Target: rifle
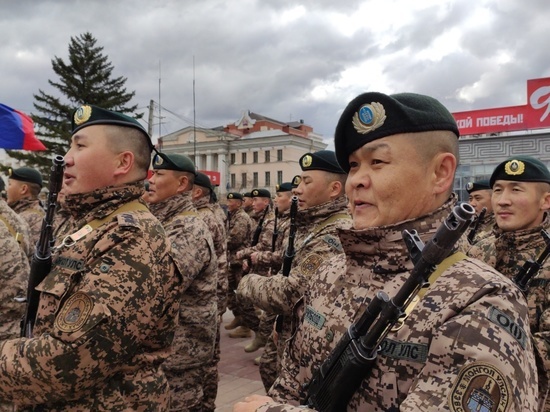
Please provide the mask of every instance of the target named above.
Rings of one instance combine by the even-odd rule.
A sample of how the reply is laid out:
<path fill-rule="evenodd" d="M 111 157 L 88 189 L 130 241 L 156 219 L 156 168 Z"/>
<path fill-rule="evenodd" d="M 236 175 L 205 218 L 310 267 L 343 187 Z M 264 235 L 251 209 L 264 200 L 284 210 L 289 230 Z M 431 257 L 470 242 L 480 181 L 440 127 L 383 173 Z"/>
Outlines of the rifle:
<path fill-rule="evenodd" d="M 438 229 L 434 236 L 424 245 L 415 230 L 411 232 L 404 230 L 403 237 L 407 245 L 414 266 L 409 277 L 391 300 L 385 292 L 379 290 L 358 320 L 351 325 L 328 357 L 313 374 L 312 379 L 305 386 L 305 404 L 322 412 L 346 410 L 347 404 L 362 382 L 369 374 L 376 360 L 380 345 L 397 322 L 404 317 L 407 310 L 421 288 L 429 286 L 428 279 L 442 261 L 452 253 L 455 244 L 463 234 L 475 216 L 475 211 L 471 205 L 464 203 L 454 206 L 451 213 Z"/>
<path fill-rule="evenodd" d="M 470 244 L 474 244 L 474 239 L 480 226 L 481 222 L 484 218 L 487 210 L 484 206 L 479 215 L 475 221 L 473 228 L 470 231 L 467 236 L 467 240 L 468 240 Z"/>
<path fill-rule="evenodd" d="M 290 220 L 289 235 L 287 247 L 285 251 L 283 263 L 282 276 L 287 277 L 289 276 L 290 271 L 295 253 L 294 242 L 297 229 L 296 219 L 298 208 L 298 196 L 292 196 L 290 209 L 289 216 Z M 282 331 L 283 315 L 278 315 L 276 319 L 275 330 L 279 333 Z"/>
<path fill-rule="evenodd" d="M 57 204 L 57 197 L 62 185 L 63 174 L 65 165 L 63 156 L 55 155 L 52 163 L 49 184 L 49 192 L 46 207 L 46 213 L 42 222 L 40 237 L 37 243 L 35 252 L 32 258 L 26 298 L 26 311 L 21 326 L 21 336 L 31 338 L 39 303 L 40 294 L 35 288 L 41 283 L 51 270 L 52 257 L 51 252 L 54 243 L 53 236 L 53 222 Z"/>
<path fill-rule="evenodd" d="M 274 215 L 275 213 L 274 222 L 274 231 L 272 237 L 272 244 L 271 251 L 273 252 L 275 251 L 276 243 L 278 236 L 278 226 L 277 228 L 278 222 L 278 216 L 279 212 L 278 207 L 275 207 Z"/>
<path fill-rule="evenodd" d="M 546 230 L 542 229 L 541 234 L 546 244 L 546 246 L 535 261 L 531 260 L 527 260 L 522 267 L 514 279 L 514 281 L 519 288 L 522 292 L 526 293 L 531 280 L 537 273 L 541 268 L 544 262 L 550 253 L 550 236 Z"/>
<path fill-rule="evenodd" d="M 266 207 L 262 216 L 260 220 L 259 221 L 254 233 L 252 241 L 251 246 L 256 246 L 259 240 L 259 239 L 263 226 L 266 215 L 270 207 Z"/>

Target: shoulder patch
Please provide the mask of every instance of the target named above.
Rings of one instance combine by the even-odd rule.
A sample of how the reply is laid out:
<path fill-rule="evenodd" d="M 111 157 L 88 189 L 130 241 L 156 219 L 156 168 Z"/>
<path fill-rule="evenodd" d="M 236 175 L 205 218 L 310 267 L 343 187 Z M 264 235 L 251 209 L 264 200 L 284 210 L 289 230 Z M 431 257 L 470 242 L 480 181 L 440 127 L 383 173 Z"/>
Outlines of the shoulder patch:
<path fill-rule="evenodd" d="M 317 270 L 323 262 L 322 258 L 319 254 L 312 253 L 303 260 L 300 265 L 300 270 L 304 275 L 308 276 L 312 276 Z"/>
<path fill-rule="evenodd" d="M 323 241 L 324 241 L 328 244 L 333 248 L 340 252 L 344 251 L 343 250 L 340 240 L 336 237 L 328 234 L 323 237 Z"/>
<path fill-rule="evenodd" d="M 304 315 L 304 320 L 308 323 L 315 327 L 316 329 L 320 330 L 323 326 L 325 322 L 326 318 L 312 307 L 308 305 L 306 308 Z"/>
<path fill-rule="evenodd" d="M 501 371 L 491 364 L 480 362 L 476 362 L 465 366 L 461 369 L 458 375 L 448 398 L 448 405 L 451 411 L 458 412 L 482 411 L 493 412 L 503 412 L 507 411 L 511 403 L 511 390 L 509 385 Z"/>
<path fill-rule="evenodd" d="M 118 224 L 121 226 L 129 226 L 133 227 L 140 228 L 141 226 L 138 220 L 134 214 L 132 213 L 127 212 L 125 213 L 121 213 L 116 216 L 117 218 Z"/>
<path fill-rule="evenodd" d="M 55 327 L 61 331 L 68 333 L 78 331 L 87 321 L 93 309 L 93 301 L 88 295 L 82 292 L 78 292 L 68 298 L 56 317 L 55 322 Z"/>
<path fill-rule="evenodd" d="M 528 338 L 526 333 L 523 328 L 519 326 L 516 322 L 506 314 L 495 307 L 491 307 L 489 310 L 488 319 L 493 323 L 499 326 L 505 330 L 521 345 L 523 349 L 526 349 L 526 343 Z"/>

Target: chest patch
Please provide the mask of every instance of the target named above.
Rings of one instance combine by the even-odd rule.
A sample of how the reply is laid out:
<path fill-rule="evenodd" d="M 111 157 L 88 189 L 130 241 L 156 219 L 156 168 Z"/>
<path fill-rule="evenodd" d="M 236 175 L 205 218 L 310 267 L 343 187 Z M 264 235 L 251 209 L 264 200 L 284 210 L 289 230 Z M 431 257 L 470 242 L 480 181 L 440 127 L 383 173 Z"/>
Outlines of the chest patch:
<path fill-rule="evenodd" d="M 422 344 L 409 342 L 401 342 L 389 339 L 385 339 L 382 343 L 380 353 L 385 356 L 392 358 L 405 360 L 422 363 L 425 363 L 427 359 L 428 347 L 426 344 Z"/>
<path fill-rule="evenodd" d="M 324 241 L 333 248 L 338 251 L 342 253 L 343 249 L 340 242 L 336 237 L 329 235 L 325 235 L 323 238 Z"/>
<path fill-rule="evenodd" d="M 501 372 L 495 366 L 481 362 L 476 362 L 462 368 L 454 384 L 448 399 L 448 404 L 451 411 L 458 412 L 483 411 L 490 412 L 502 412 L 507 411 L 511 401 L 510 397 L 511 393 L 509 385 Z"/>
<path fill-rule="evenodd" d="M 306 322 L 313 326 L 317 329 L 320 330 L 323 326 L 325 322 L 326 318 L 322 314 L 318 312 L 312 307 L 308 305 L 306 308 L 304 316 L 305 323 Z"/>
<path fill-rule="evenodd" d="M 67 300 L 55 319 L 55 327 L 61 331 L 67 333 L 78 331 L 87 321 L 93 309 L 93 303 L 91 298 L 86 294 L 78 291 Z"/>
<path fill-rule="evenodd" d="M 300 266 L 300 270 L 304 275 L 308 276 L 312 276 L 317 270 L 320 266 L 322 264 L 323 260 L 321 256 L 317 254 L 310 254 L 301 262 Z"/>
<path fill-rule="evenodd" d="M 501 311 L 494 307 L 490 308 L 488 317 L 490 321 L 504 329 L 521 345 L 524 350 L 526 347 L 527 336 L 523 328 L 522 328 L 507 315 Z"/>
<path fill-rule="evenodd" d="M 60 256 L 55 260 L 54 265 L 56 265 L 70 270 L 77 271 L 82 270 L 84 267 L 85 263 L 83 260 L 79 260 L 61 256 Z"/>

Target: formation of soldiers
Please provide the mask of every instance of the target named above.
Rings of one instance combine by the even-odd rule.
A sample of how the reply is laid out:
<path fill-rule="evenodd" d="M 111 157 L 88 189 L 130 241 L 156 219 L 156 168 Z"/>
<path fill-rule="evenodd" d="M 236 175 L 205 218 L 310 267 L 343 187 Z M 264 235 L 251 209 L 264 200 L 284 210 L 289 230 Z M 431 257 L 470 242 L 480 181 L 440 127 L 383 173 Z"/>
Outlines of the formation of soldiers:
<path fill-rule="evenodd" d="M 458 201 L 452 190 L 458 155 L 458 130 L 451 114 L 436 100 L 425 95 L 366 93 L 353 100 L 344 111 L 336 128 L 335 149 L 304 154 L 299 160 L 301 174 L 277 186 L 275 195 L 260 187 L 246 193 L 228 192 L 223 209 L 209 180 L 187 156 L 157 152 L 140 123 L 125 115 L 89 105 L 76 109 L 71 119 L 73 132 L 55 224 L 52 271 L 39 286 L 40 302 L 33 337 L 20 337 L 20 320 L 24 313 L 29 265 L 45 214 L 38 197 L 43 184 L 41 174 L 27 166 L 10 171 L 6 199 L 0 199 L 0 249 L 3 253 L 0 334 L 0 410 L 33 410 L 132 410 L 215 411 L 222 316 L 230 310 L 235 319 L 224 327 L 231 338 L 251 338 L 245 352 L 262 351 L 256 360 L 267 396 L 251 396 L 233 406 L 235 411 L 282 411 L 322 409 L 309 394 L 310 379 L 380 290 L 393 297 L 405 282 L 415 263 L 403 239 L 403 230 L 414 231 L 427 243 Z M 550 310 L 550 261 L 544 260 L 549 247 L 550 171 L 540 160 L 518 155 L 499 164 L 489 180 L 476 180 L 466 187 L 478 218 L 455 246 L 456 251 L 439 266 L 431 283 L 383 340 L 371 369 L 360 378 L 342 410 L 550 411 Z M 516 276 L 529 270 L 533 277 L 519 282 Z M 153 170 L 145 189 L 144 178 L 150 166 Z"/>

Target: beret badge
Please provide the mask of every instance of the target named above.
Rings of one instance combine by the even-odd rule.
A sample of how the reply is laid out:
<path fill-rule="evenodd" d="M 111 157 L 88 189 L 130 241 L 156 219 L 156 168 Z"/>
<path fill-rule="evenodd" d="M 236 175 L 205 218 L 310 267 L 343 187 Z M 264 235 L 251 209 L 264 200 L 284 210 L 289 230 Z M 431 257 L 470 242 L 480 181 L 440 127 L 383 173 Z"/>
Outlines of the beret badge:
<path fill-rule="evenodd" d="M 473 182 L 469 182 L 466 187 L 466 191 L 467 190 L 469 191 L 473 189 L 474 185 L 474 183 Z"/>
<path fill-rule="evenodd" d="M 77 109 L 74 115 L 74 122 L 77 126 L 89 120 L 91 116 L 92 112 L 92 108 L 87 105 L 83 105 L 85 106 L 81 106 L 78 110 Z"/>
<path fill-rule="evenodd" d="M 276 191 L 279 191 L 280 190 L 280 186 L 278 183 L 276 186 Z"/>
<path fill-rule="evenodd" d="M 366 134 L 378 128 L 383 125 L 386 118 L 386 114 L 383 105 L 377 102 L 371 102 L 370 104 L 366 104 L 360 107 L 353 117 L 352 123 L 356 131 L 361 134 Z"/>
<path fill-rule="evenodd" d="M 296 175 L 293 179 L 292 181 L 292 185 L 294 186 L 298 186 L 301 182 L 301 180 L 302 180 L 300 175 Z"/>
<path fill-rule="evenodd" d="M 303 157 L 302 162 L 302 167 L 307 167 L 311 166 L 312 162 L 312 157 L 309 155 L 307 155 Z"/>
<path fill-rule="evenodd" d="M 519 160 L 511 160 L 505 164 L 505 168 L 504 169 L 506 174 L 514 176 L 523 174 L 525 170 L 525 163 Z"/>
<path fill-rule="evenodd" d="M 258 196 L 259 193 L 258 190 L 254 190 L 252 193 L 253 196 Z"/>
<path fill-rule="evenodd" d="M 231 193 L 227 196 L 229 200 L 230 199 L 233 199 L 234 197 L 235 196 Z"/>
<path fill-rule="evenodd" d="M 163 164 L 164 163 L 164 159 L 161 156 L 157 155 L 154 158 L 154 164 L 155 166 L 159 166 Z"/>

